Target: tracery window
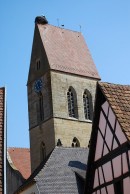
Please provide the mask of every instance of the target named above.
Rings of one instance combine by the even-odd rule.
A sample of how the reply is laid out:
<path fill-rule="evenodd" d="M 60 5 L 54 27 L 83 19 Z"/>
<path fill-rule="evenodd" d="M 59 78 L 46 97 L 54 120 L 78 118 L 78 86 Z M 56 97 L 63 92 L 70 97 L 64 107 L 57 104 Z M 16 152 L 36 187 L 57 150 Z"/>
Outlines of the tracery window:
<path fill-rule="evenodd" d="M 85 89 L 83 96 L 83 101 L 84 111 L 85 119 L 90 120 L 92 120 L 92 101 L 91 94 L 86 90 Z"/>
<path fill-rule="evenodd" d="M 70 117 L 76 117 L 75 110 L 75 106 L 74 102 L 75 104 L 74 99 L 74 95 L 71 88 L 70 87 L 67 93 L 68 105 L 68 112 Z"/>

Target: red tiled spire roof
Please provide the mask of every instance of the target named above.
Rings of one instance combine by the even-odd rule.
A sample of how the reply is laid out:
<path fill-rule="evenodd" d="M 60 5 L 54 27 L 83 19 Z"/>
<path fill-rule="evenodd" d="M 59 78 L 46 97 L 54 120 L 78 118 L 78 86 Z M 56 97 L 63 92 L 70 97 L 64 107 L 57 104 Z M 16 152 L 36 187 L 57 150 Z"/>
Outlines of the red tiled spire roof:
<path fill-rule="evenodd" d="M 101 79 L 100 78 L 95 65 L 93 61 L 90 53 L 83 37 L 81 33 L 57 27 L 47 24 L 37 24 L 39 30 L 43 45 L 47 55 L 50 67 L 50 69 L 57 70 L 64 72 L 85 76 L 97 79 Z"/>
<path fill-rule="evenodd" d="M 100 82 L 98 83 L 101 89 L 106 97 L 112 108 L 121 126 L 129 140 L 130 140 L 130 85 L 125 85 L 113 84 Z"/>
<path fill-rule="evenodd" d="M 31 174 L 31 170 L 30 157 L 30 149 L 26 148 L 8 148 L 8 152 L 10 160 L 9 161 L 10 164 L 13 168 L 18 170 L 26 180 Z"/>

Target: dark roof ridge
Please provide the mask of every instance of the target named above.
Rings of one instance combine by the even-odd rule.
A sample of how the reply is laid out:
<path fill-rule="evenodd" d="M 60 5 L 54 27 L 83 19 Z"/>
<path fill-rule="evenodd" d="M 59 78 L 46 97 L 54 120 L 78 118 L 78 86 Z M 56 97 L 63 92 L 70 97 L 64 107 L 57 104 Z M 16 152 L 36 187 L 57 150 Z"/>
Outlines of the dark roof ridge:
<path fill-rule="evenodd" d="M 5 85 L 4 87 L 3 85 L 1 88 L 0 86 L 0 90 L 2 90 L 6 89 Z"/>
<path fill-rule="evenodd" d="M 37 24 L 35 25 L 42 26 L 48 26 L 48 25 L 53 27 L 58 28 L 62 30 L 74 32 L 82 35 L 83 34 L 79 31 L 73 30 L 66 28 L 65 28 L 58 26 L 54 25 L 47 23 L 49 24 Z"/>

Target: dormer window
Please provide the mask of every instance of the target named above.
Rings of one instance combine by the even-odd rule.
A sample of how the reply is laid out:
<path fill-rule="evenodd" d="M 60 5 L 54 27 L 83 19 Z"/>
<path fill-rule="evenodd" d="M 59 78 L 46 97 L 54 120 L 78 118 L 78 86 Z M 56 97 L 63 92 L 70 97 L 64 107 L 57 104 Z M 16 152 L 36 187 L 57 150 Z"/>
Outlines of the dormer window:
<path fill-rule="evenodd" d="M 39 58 L 37 61 L 36 59 L 36 70 L 40 70 L 40 67 L 41 63 Z"/>

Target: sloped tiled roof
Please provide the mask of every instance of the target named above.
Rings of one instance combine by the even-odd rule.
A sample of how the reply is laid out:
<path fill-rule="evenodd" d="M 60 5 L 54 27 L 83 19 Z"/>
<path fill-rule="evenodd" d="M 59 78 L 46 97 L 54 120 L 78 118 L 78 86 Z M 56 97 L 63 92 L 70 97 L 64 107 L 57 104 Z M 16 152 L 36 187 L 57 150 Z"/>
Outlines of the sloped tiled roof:
<path fill-rule="evenodd" d="M 78 173 L 82 176 L 86 171 L 87 158 L 88 154 L 88 149 L 82 148 L 70 148 L 56 147 L 45 165 L 35 178 L 34 178 L 41 193 L 47 193 L 52 194 L 50 193 L 61 194 L 61 193 L 68 194 L 76 194 L 80 193 L 84 186 L 80 184 L 77 179 L 75 173 L 76 169 L 79 169 L 80 173 Z"/>
<path fill-rule="evenodd" d="M 12 147 L 14 148 L 8 148 L 8 160 L 10 164 L 13 168 L 17 170 L 22 174 L 23 178 L 27 179 L 31 174 L 31 170 L 30 155 L 30 149 L 26 148 L 16 148 Z"/>
<path fill-rule="evenodd" d="M 130 140 L 130 85 L 125 85 L 113 84 L 100 82 L 98 83 L 101 89 L 105 95 L 113 110 L 121 126 L 129 140 Z"/>
<path fill-rule="evenodd" d="M 50 69 L 57 70 L 64 72 L 76 74 L 85 76 L 97 79 L 100 79 L 96 68 L 90 53 L 83 37 L 81 33 L 69 30 L 64 29 L 59 27 L 57 27 L 47 24 L 37 24 L 43 44 L 44 47 L 47 55 L 50 67 Z"/>
<path fill-rule="evenodd" d="M 4 110 L 5 108 L 4 106 L 5 102 L 4 104 L 5 100 L 5 88 L 0 88 L 0 193 L 4 193 Z"/>
<path fill-rule="evenodd" d="M 85 176 L 87 165 L 88 149 L 82 148 L 70 148 L 56 147 L 51 154 L 49 158 L 46 162 L 44 160 L 39 166 L 27 180 L 15 193 L 19 193 L 20 191 L 25 189 L 29 187 L 29 184 L 36 182 L 39 192 L 41 193 L 52 194 L 50 193 L 59 194 L 63 193 L 66 194 L 79 194 L 83 193 L 84 186 L 84 182 Z"/>

